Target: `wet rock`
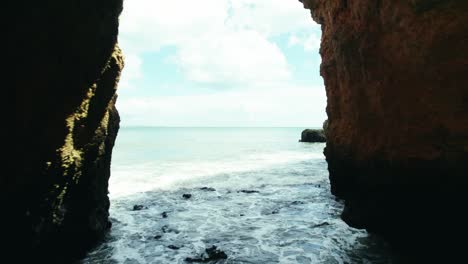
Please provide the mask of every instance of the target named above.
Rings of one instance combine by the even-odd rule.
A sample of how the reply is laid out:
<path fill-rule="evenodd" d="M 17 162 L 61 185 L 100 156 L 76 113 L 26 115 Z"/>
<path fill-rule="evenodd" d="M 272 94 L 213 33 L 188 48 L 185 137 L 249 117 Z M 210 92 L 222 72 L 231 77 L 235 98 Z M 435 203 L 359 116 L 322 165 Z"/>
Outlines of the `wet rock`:
<path fill-rule="evenodd" d="M 330 225 L 330 223 L 326 222 L 322 222 L 324 223 L 320 223 L 313 226 L 313 228 L 321 227 Z"/>
<path fill-rule="evenodd" d="M 137 211 L 145 209 L 148 209 L 143 205 L 134 205 L 133 207 L 133 211 Z"/>
<path fill-rule="evenodd" d="M 205 191 L 212 191 L 210 192 L 216 191 L 216 189 L 211 187 L 203 187 L 201 188 L 200 189 L 200 190 Z"/>
<path fill-rule="evenodd" d="M 181 247 L 173 245 L 169 245 L 168 248 L 173 250 L 177 250 L 181 248 Z"/>
<path fill-rule="evenodd" d="M 162 235 L 156 235 L 152 238 L 158 240 L 162 238 Z"/>
<path fill-rule="evenodd" d="M 290 204 L 295 205 L 301 205 L 305 203 L 302 201 L 294 201 Z"/>
<path fill-rule="evenodd" d="M 245 194 L 259 193 L 259 191 L 255 190 L 241 190 L 237 192 L 240 193 L 247 193 Z"/>
<path fill-rule="evenodd" d="M 221 250 L 217 249 L 216 245 L 211 247 L 206 249 L 205 248 L 205 253 L 203 253 L 197 258 L 191 258 L 189 257 L 185 259 L 186 262 L 195 263 L 204 263 L 213 261 L 217 261 L 225 259 L 228 257 L 226 253 Z"/>
<path fill-rule="evenodd" d="M 164 212 L 161 214 L 162 218 L 167 218 L 168 216 L 167 212 Z"/>
<path fill-rule="evenodd" d="M 324 131 L 321 129 L 304 129 L 301 134 L 301 138 L 300 142 L 313 142 L 311 143 L 318 142 L 326 142 L 326 137 Z"/>
<path fill-rule="evenodd" d="M 184 194 L 181 196 L 185 199 L 190 199 L 192 196 L 192 194 Z"/>

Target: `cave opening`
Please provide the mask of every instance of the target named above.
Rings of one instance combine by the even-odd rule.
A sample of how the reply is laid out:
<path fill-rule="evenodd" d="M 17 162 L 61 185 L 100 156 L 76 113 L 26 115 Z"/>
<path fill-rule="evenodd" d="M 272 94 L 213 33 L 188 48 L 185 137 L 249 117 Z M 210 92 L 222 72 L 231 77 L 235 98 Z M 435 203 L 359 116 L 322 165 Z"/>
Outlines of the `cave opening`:
<path fill-rule="evenodd" d="M 319 69 L 321 61 L 319 53 L 321 29 L 312 19 L 309 10 L 303 9 L 300 3 L 282 1 L 218 1 L 188 2 L 183 10 L 175 3 L 139 0 L 125 3 L 120 22 L 119 44 L 125 54 L 126 64 L 120 80 L 117 105 L 121 118 L 121 126 L 113 153 L 112 170 L 109 186 L 111 205 L 110 214 L 114 222 L 110 240 L 90 254 L 86 262 L 110 257 L 122 261 L 135 260 L 143 264 L 150 259 L 157 262 L 212 260 L 228 258 L 257 263 L 285 261 L 301 262 L 334 261 L 336 253 L 345 259 L 352 258 L 352 249 L 335 243 L 351 235 L 358 239 L 366 238 L 366 232 L 351 229 L 338 218 L 343 205 L 331 198 L 326 163 L 323 154 L 324 143 L 300 143 L 302 130 L 309 128 L 321 129 L 326 116 L 326 95 Z M 311 249 L 318 244 L 329 254 L 320 254 Z M 310 232 L 316 234 L 304 238 Z"/>
<path fill-rule="evenodd" d="M 322 78 L 319 73 L 321 59 L 319 53 L 321 29 L 311 18 L 309 10 L 303 9 L 300 3 L 285 3 L 281 1 L 223 1 L 217 2 L 209 0 L 202 4 L 191 3 L 182 12 L 177 4 L 141 0 L 124 4 L 124 10 L 120 18 L 119 44 L 125 55 L 125 65 L 119 83 L 117 106 L 121 117 L 120 130 L 113 156 L 113 175 L 110 187 L 111 195 L 135 185 L 135 178 L 121 177 L 123 170 L 119 169 L 119 164 L 129 164 L 131 168 L 137 162 L 153 155 L 157 158 L 170 157 L 177 160 L 174 148 L 199 142 L 194 151 L 183 155 L 196 157 L 204 144 L 213 154 L 207 158 L 228 152 L 227 145 L 235 146 L 236 132 L 228 133 L 229 129 L 248 128 L 252 131 L 263 128 L 290 128 L 295 134 L 287 135 L 287 130 L 277 133 L 280 137 L 282 133 L 295 143 L 301 136 L 301 130 L 308 128 L 321 128 L 326 116 L 326 97 Z M 226 134 L 211 135 L 212 142 L 201 137 L 210 127 Z M 159 181 L 152 184 L 144 183 L 145 190 L 164 185 Z M 254 133 L 250 143 L 261 140 L 260 133 Z M 122 187 L 113 189 L 118 178 Z M 244 133 L 237 140 L 245 140 L 249 136 Z M 161 171 L 161 168 L 151 168 L 152 171 Z M 159 137 L 162 141 L 151 145 Z M 152 129 L 153 136 L 145 135 Z M 184 152 L 193 151 L 189 146 Z M 139 192 L 137 186 L 133 192 Z"/>

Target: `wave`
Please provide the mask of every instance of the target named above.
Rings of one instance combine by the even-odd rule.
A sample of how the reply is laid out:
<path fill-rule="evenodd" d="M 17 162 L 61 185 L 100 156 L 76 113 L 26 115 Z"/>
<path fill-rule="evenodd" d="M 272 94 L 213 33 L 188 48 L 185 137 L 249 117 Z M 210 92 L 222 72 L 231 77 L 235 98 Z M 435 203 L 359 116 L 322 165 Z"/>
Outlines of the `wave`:
<path fill-rule="evenodd" d="M 112 167 L 112 175 L 110 179 L 110 195 L 111 199 L 154 190 L 167 190 L 192 185 L 202 178 L 207 178 L 222 175 L 228 175 L 260 170 L 273 167 L 306 160 L 324 160 L 323 153 L 311 152 L 281 151 L 273 153 L 265 153 L 249 154 L 237 159 L 221 160 L 212 161 L 200 160 L 162 162 L 158 160 L 151 162 L 129 165 L 124 165 L 114 164 Z"/>

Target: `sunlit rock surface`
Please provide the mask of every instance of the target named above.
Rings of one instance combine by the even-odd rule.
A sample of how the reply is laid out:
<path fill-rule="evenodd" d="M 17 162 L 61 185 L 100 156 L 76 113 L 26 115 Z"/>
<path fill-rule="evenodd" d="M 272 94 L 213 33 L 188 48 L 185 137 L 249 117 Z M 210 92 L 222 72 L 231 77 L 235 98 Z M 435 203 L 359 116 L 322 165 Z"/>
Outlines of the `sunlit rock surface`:
<path fill-rule="evenodd" d="M 1 251 L 14 257 L 14 263 L 26 262 L 31 259 L 39 262 L 40 258 L 46 258 L 48 263 L 55 262 L 64 263 L 69 259 L 77 256 L 100 238 L 109 227 L 107 187 L 110 170 L 111 152 L 119 125 L 119 117 L 114 105 L 116 97 L 115 92 L 123 62 L 121 51 L 116 44 L 118 31 L 118 17 L 122 9 L 122 0 L 65 1 L 49 0 L 45 1 L 19 1 L 8 3 L 4 13 L 12 28 L 6 33 L 8 68 L 14 73 L 5 77 L 15 92 L 15 123 L 7 131 L 14 144 L 5 162 L 14 168 L 13 173 L 3 173 L 0 177 L 0 193 L 2 213 L 2 237 L 7 244 Z"/>
<path fill-rule="evenodd" d="M 466 219 L 456 214 L 465 206 L 468 166 L 468 0 L 425 1 L 421 0 L 391 1 L 357 0 L 303 0 L 304 7 L 311 9 L 312 18 L 321 25 L 323 33 L 320 52 L 322 57 L 321 72 L 325 82 L 328 101 L 327 111 L 328 115 L 327 144 L 325 152 L 329 167 L 332 192 L 347 201 L 342 217 L 350 225 L 382 234 L 399 246 L 412 249 L 447 248 L 454 246 L 453 239 L 441 243 L 442 239 L 460 236 L 466 232 Z M 455 230 L 447 231 L 449 225 Z"/>

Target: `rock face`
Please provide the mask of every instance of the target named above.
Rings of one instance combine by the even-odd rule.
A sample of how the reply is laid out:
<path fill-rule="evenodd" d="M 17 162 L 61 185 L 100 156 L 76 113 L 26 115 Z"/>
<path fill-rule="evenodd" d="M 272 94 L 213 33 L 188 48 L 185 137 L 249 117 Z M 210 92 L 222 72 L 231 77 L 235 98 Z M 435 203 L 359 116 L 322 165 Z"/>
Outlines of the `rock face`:
<path fill-rule="evenodd" d="M 0 177 L 0 199 L 2 211 L 1 223 L 3 240 L 7 246 L 1 251 L 14 256 L 14 263 L 21 263 L 33 259 L 35 263 L 45 259 L 49 263 L 65 263 L 78 256 L 99 239 L 110 226 L 108 215 L 109 202 L 107 191 L 112 149 L 119 126 L 119 116 L 115 106 L 117 84 L 123 65 L 122 54 L 117 45 L 118 17 L 122 9 L 122 0 L 34 1 L 12 1 L 6 4 L 5 14 L 12 27 L 5 38 L 7 45 L 7 66 L 13 73 L 5 77 L 15 90 L 15 118 L 14 129 L 8 130 L 8 139 L 14 139 L 14 144 L 5 163 L 14 168 L 13 173 L 2 173 Z"/>
<path fill-rule="evenodd" d="M 324 131 L 325 130 L 317 129 L 304 129 L 301 134 L 301 138 L 300 142 L 326 142 L 326 137 Z"/>
<path fill-rule="evenodd" d="M 424 248 L 439 238 L 449 238 L 466 232 L 466 218 L 459 215 L 460 208 L 465 208 L 468 167 L 468 1 L 460 0 L 429 1 L 425 0 L 386 1 L 364 0 L 302 0 L 304 7 L 310 9 L 313 19 L 321 25 L 323 33 L 320 52 L 322 57 L 321 74 L 324 78 L 328 100 L 327 112 L 328 116 L 327 143 L 325 153 L 329 168 L 332 192 L 346 201 L 343 218 L 348 224 L 381 234 L 402 247 Z M 443 227 L 453 226 L 455 231 L 448 231 Z"/>

